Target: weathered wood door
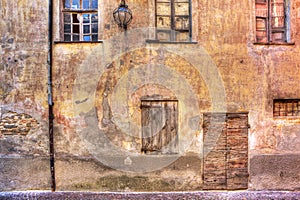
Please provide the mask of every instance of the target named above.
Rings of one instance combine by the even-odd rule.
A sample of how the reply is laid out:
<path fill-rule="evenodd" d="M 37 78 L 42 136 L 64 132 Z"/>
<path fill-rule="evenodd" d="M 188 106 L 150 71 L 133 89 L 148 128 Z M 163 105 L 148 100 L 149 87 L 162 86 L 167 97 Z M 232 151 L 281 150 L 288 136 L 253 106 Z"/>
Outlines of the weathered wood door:
<path fill-rule="evenodd" d="M 142 122 L 142 152 L 149 153 L 178 153 L 178 137 L 177 133 L 178 125 L 177 127 L 178 115 L 178 102 L 174 100 L 175 101 L 157 100 L 158 101 L 152 100 L 144 100 L 141 102 Z"/>
<path fill-rule="evenodd" d="M 248 113 L 204 113 L 203 130 L 204 134 L 203 147 L 204 147 L 203 172 L 204 189 L 214 189 L 218 190 L 225 189 L 232 190 L 243 189 L 247 189 L 248 185 Z"/>

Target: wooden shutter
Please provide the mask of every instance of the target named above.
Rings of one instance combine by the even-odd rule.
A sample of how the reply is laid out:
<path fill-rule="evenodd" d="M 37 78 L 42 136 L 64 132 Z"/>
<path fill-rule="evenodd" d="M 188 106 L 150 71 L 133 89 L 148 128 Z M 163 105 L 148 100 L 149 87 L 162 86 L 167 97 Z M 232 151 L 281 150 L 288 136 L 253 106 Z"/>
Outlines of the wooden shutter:
<path fill-rule="evenodd" d="M 203 173 L 204 189 L 218 190 L 223 189 L 233 190 L 240 189 L 247 189 L 248 181 L 248 113 L 206 113 L 204 116 L 203 126 L 204 138 L 203 148 L 204 146 Z"/>
<path fill-rule="evenodd" d="M 227 127 L 227 190 L 247 189 L 248 185 L 248 113 L 238 113 L 236 114 L 228 114 L 227 117 L 227 123 L 226 121 Z"/>
<path fill-rule="evenodd" d="M 268 23 L 269 25 L 268 18 L 269 15 L 268 10 L 268 4 L 267 0 L 256 0 L 255 8 L 256 14 L 256 38 L 257 42 L 266 43 L 269 41 L 268 34 Z"/>
<path fill-rule="evenodd" d="M 203 184 L 203 189 L 215 189 L 217 190 L 226 189 L 226 150 L 227 152 L 226 145 L 226 114 L 205 114 L 203 123 L 204 141 L 203 145 L 204 151 L 203 176 L 204 186 Z"/>
<path fill-rule="evenodd" d="M 256 0 L 255 9 L 256 7 L 256 38 L 257 42 L 267 43 L 268 42 L 286 42 L 286 4 L 285 0 Z"/>

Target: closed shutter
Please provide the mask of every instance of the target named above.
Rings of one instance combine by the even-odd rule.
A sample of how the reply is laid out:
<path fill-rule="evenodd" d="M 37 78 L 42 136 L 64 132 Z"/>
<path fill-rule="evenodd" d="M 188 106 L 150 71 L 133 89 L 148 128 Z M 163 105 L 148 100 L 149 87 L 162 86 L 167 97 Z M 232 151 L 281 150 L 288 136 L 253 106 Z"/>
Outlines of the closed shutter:
<path fill-rule="evenodd" d="M 203 148 L 204 146 L 203 173 L 204 189 L 218 190 L 225 189 L 231 190 L 242 189 L 247 189 L 248 185 L 248 113 L 206 113 L 204 116 L 203 126 L 204 138 Z"/>
<path fill-rule="evenodd" d="M 204 117 L 203 125 L 204 137 L 204 141 L 203 145 L 204 149 L 204 153 L 203 176 L 204 185 L 203 186 L 204 189 L 214 189 L 218 190 L 225 189 L 227 184 L 226 181 L 226 115 L 222 114 L 215 115 L 207 114 Z"/>
<path fill-rule="evenodd" d="M 227 119 L 227 167 L 227 190 L 247 189 L 248 185 L 248 114 L 244 113 L 237 114 L 228 114 Z"/>

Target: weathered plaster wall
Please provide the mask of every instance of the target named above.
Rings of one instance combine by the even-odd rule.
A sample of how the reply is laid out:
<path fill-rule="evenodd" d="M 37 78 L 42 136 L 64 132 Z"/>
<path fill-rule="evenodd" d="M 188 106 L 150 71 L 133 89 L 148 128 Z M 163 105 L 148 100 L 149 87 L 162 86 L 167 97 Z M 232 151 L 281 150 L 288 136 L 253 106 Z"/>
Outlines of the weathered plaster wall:
<path fill-rule="evenodd" d="M 0 100 L 0 190 L 43 189 L 49 188 L 50 172 L 48 163 L 47 108 L 47 20 L 47 2 L 43 1 L 11 1 L 1 0 L 0 5 Z"/>
<path fill-rule="evenodd" d="M 298 163 L 299 153 L 299 118 L 295 119 L 273 119 L 273 99 L 280 98 L 300 98 L 299 83 L 300 72 L 299 63 L 299 27 L 299 1 L 291 1 L 291 37 L 293 45 L 254 45 L 255 40 L 254 36 L 255 24 L 254 1 L 206 1 L 202 3 L 199 22 L 201 28 L 199 34 L 200 42 L 213 58 L 217 65 L 223 79 L 226 90 L 226 94 L 228 106 L 228 110 L 248 110 L 250 127 L 249 132 L 250 152 L 250 180 L 249 189 L 282 189 L 295 190 L 299 189 L 299 168 L 295 167 L 289 172 L 293 178 L 293 182 L 289 177 L 284 175 L 280 176 L 279 169 L 290 169 L 289 166 Z M 286 160 L 278 159 L 285 156 Z"/>
<path fill-rule="evenodd" d="M 297 55 L 299 53 L 297 31 L 299 20 L 299 14 L 297 8 L 298 1 L 292 1 L 292 39 L 295 45 L 272 46 L 254 45 L 254 2 L 246 1 L 230 2 L 198 1 L 199 11 L 193 20 L 198 19 L 198 48 L 203 47 L 215 64 L 220 75 L 225 89 L 227 111 L 232 112 L 249 111 L 249 121 L 250 127 L 249 132 L 250 180 L 249 189 L 261 189 L 259 181 L 263 181 L 265 189 L 298 189 L 298 185 L 293 183 L 289 184 L 278 184 L 276 188 L 267 180 L 260 180 L 252 160 L 262 159 L 267 155 L 275 158 L 277 154 L 286 155 L 290 162 L 294 162 L 299 152 L 299 123 L 298 119 L 290 120 L 273 118 L 273 98 L 299 98 L 300 94 L 299 81 L 299 61 Z M 159 51 L 148 51 L 142 48 L 122 55 L 122 49 L 117 52 L 116 60 L 109 63 L 103 74 L 92 83 L 98 82 L 98 88 L 94 88 L 98 128 L 104 130 L 110 139 L 117 146 L 136 153 L 140 148 L 140 141 L 137 136 L 134 140 L 112 122 L 116 116 L 113 112 L 128 107 L 129 111 L 124 110 L 124 116 L 132 116 L 135 124 L 139 125 L 140 113 L 137 101 L 144 94 L 164 93 L 162 89 L 155 86 L 143 89 L 139 92 L 125 98 L 124 103 L 113 109 L 113 93 L 118 82 L 122 83 L 122 76 L 128 77 L 129 71 L 149 63 L 155 65 L 164 64 L 182 75 L 192 88 L 198 99 L 198 103 L 201 112 L 212 111 L 212 106 L 210 88 L 202 74 L 198 74 L 194 67 L 188 67 L 176 53 L 172 55 L 168 62 L 168 55 L 164 54 L 165 57 L 159 57 Z M 151 2 L 128 2 L 136 16 L 128 31 L 144 27 L 153 23 L 151 19 L 141 17 L 149 11 L 144 12 L 147 7 L 151 8 Z M 114 23 L 107 8 L 102 39 L 119 37 L 120 32 Z M 76 57 L 99 60 L 96 65 L 102 66 L 100 61 L 103 56 L 100 52 L 108 42 L 114 45 L 124 44 L 106 40 L 103 47 L 95 48 L 99 57 L 95 58 L 95 53 L 91 49 L 91 55 L 86 54 L 87 50 L 75 52 L 73 47 L 71 54 L 81 55 Z M 189 149 L 200 156 L 201 142 L 201 129 L 195 136 L 195 142 Z M 66 58 L 57 58 L 58 66 L 68 66 Z M 65 52 L 68 45 L 62 44 L 57 46 L 58 54 Z M 288 163 L 282 162 L 266 164 L 266 169 L 275 165 L 283 167 Z M 131 83 L 137 83 L 139 75 L 134 75 L 125 80 Z M 77 79 L 79 74 L 67 73 L 68 80 Z M 295 179 L 299 180 L 299 169 L 294 168 Z M 75 152 L 64 148 L 67 153 L 80 155 L 79 150 Z M 141 3 L 144 7 L 143 13 L 136 9 Z M 56 112 L 63 113 L 70 106 L 63 109 L 58 108 Z M 60 144 L 72 144 L 59 139 L 56 142 Z M 70 132 L 64 137 L 69 138 L 73 132 L 66 129 L 65 133 Z M 89 101 L 83 92 L 81 101 Z M 75 60 L 71 65 L 81 67 Z M 129 49 L 132 42 L 128 36 Z M 279 174 L 275 173 L 271 177 L 276 178 Z M 112 3 L 108 8 L 117 6 Z M 65 97 L 59 97 L 57 103 L 62 102 L 59 98 Z M 130 89 L 130 84 L 124 88 Z M 131 134 L 137 130 L 131 129 Z M 61 72 L 56 75 L 61 77 Z M 155 74 L 159 70 L 151 72 Z M 60 117 L 67 114 L 59 114 Z M 200 57 L 198 62 L 202 62 Z M 79 146 L 74 144 L 74 148 Z"/>

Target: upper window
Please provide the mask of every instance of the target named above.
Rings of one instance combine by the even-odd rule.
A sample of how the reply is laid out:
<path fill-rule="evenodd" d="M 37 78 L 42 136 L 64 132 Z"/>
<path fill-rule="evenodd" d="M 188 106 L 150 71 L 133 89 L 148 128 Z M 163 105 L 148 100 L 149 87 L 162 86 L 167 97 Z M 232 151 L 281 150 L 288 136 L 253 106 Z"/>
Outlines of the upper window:
<path fill-rule="evenodd" d="M 98 41 L 98 0 L 64 0 L 63 2 L 64 6 L 62 11 L 63 13 L 63 35 L 64 41 Z"/>
<path fill-rule="evenodd" d="M 156 0 L 156 22 L 157 32 L 156 39 L 163 41 L 190 41 L 192 35 L 191 34 L 191 0 Z"/>
<path fill-rule="evenodd" d="M 289 0 L 256 0 L 256 41 L 259 43 L 281 43 L 288 42 L 289 32 L 288 34 L 289 26 Z"/>

